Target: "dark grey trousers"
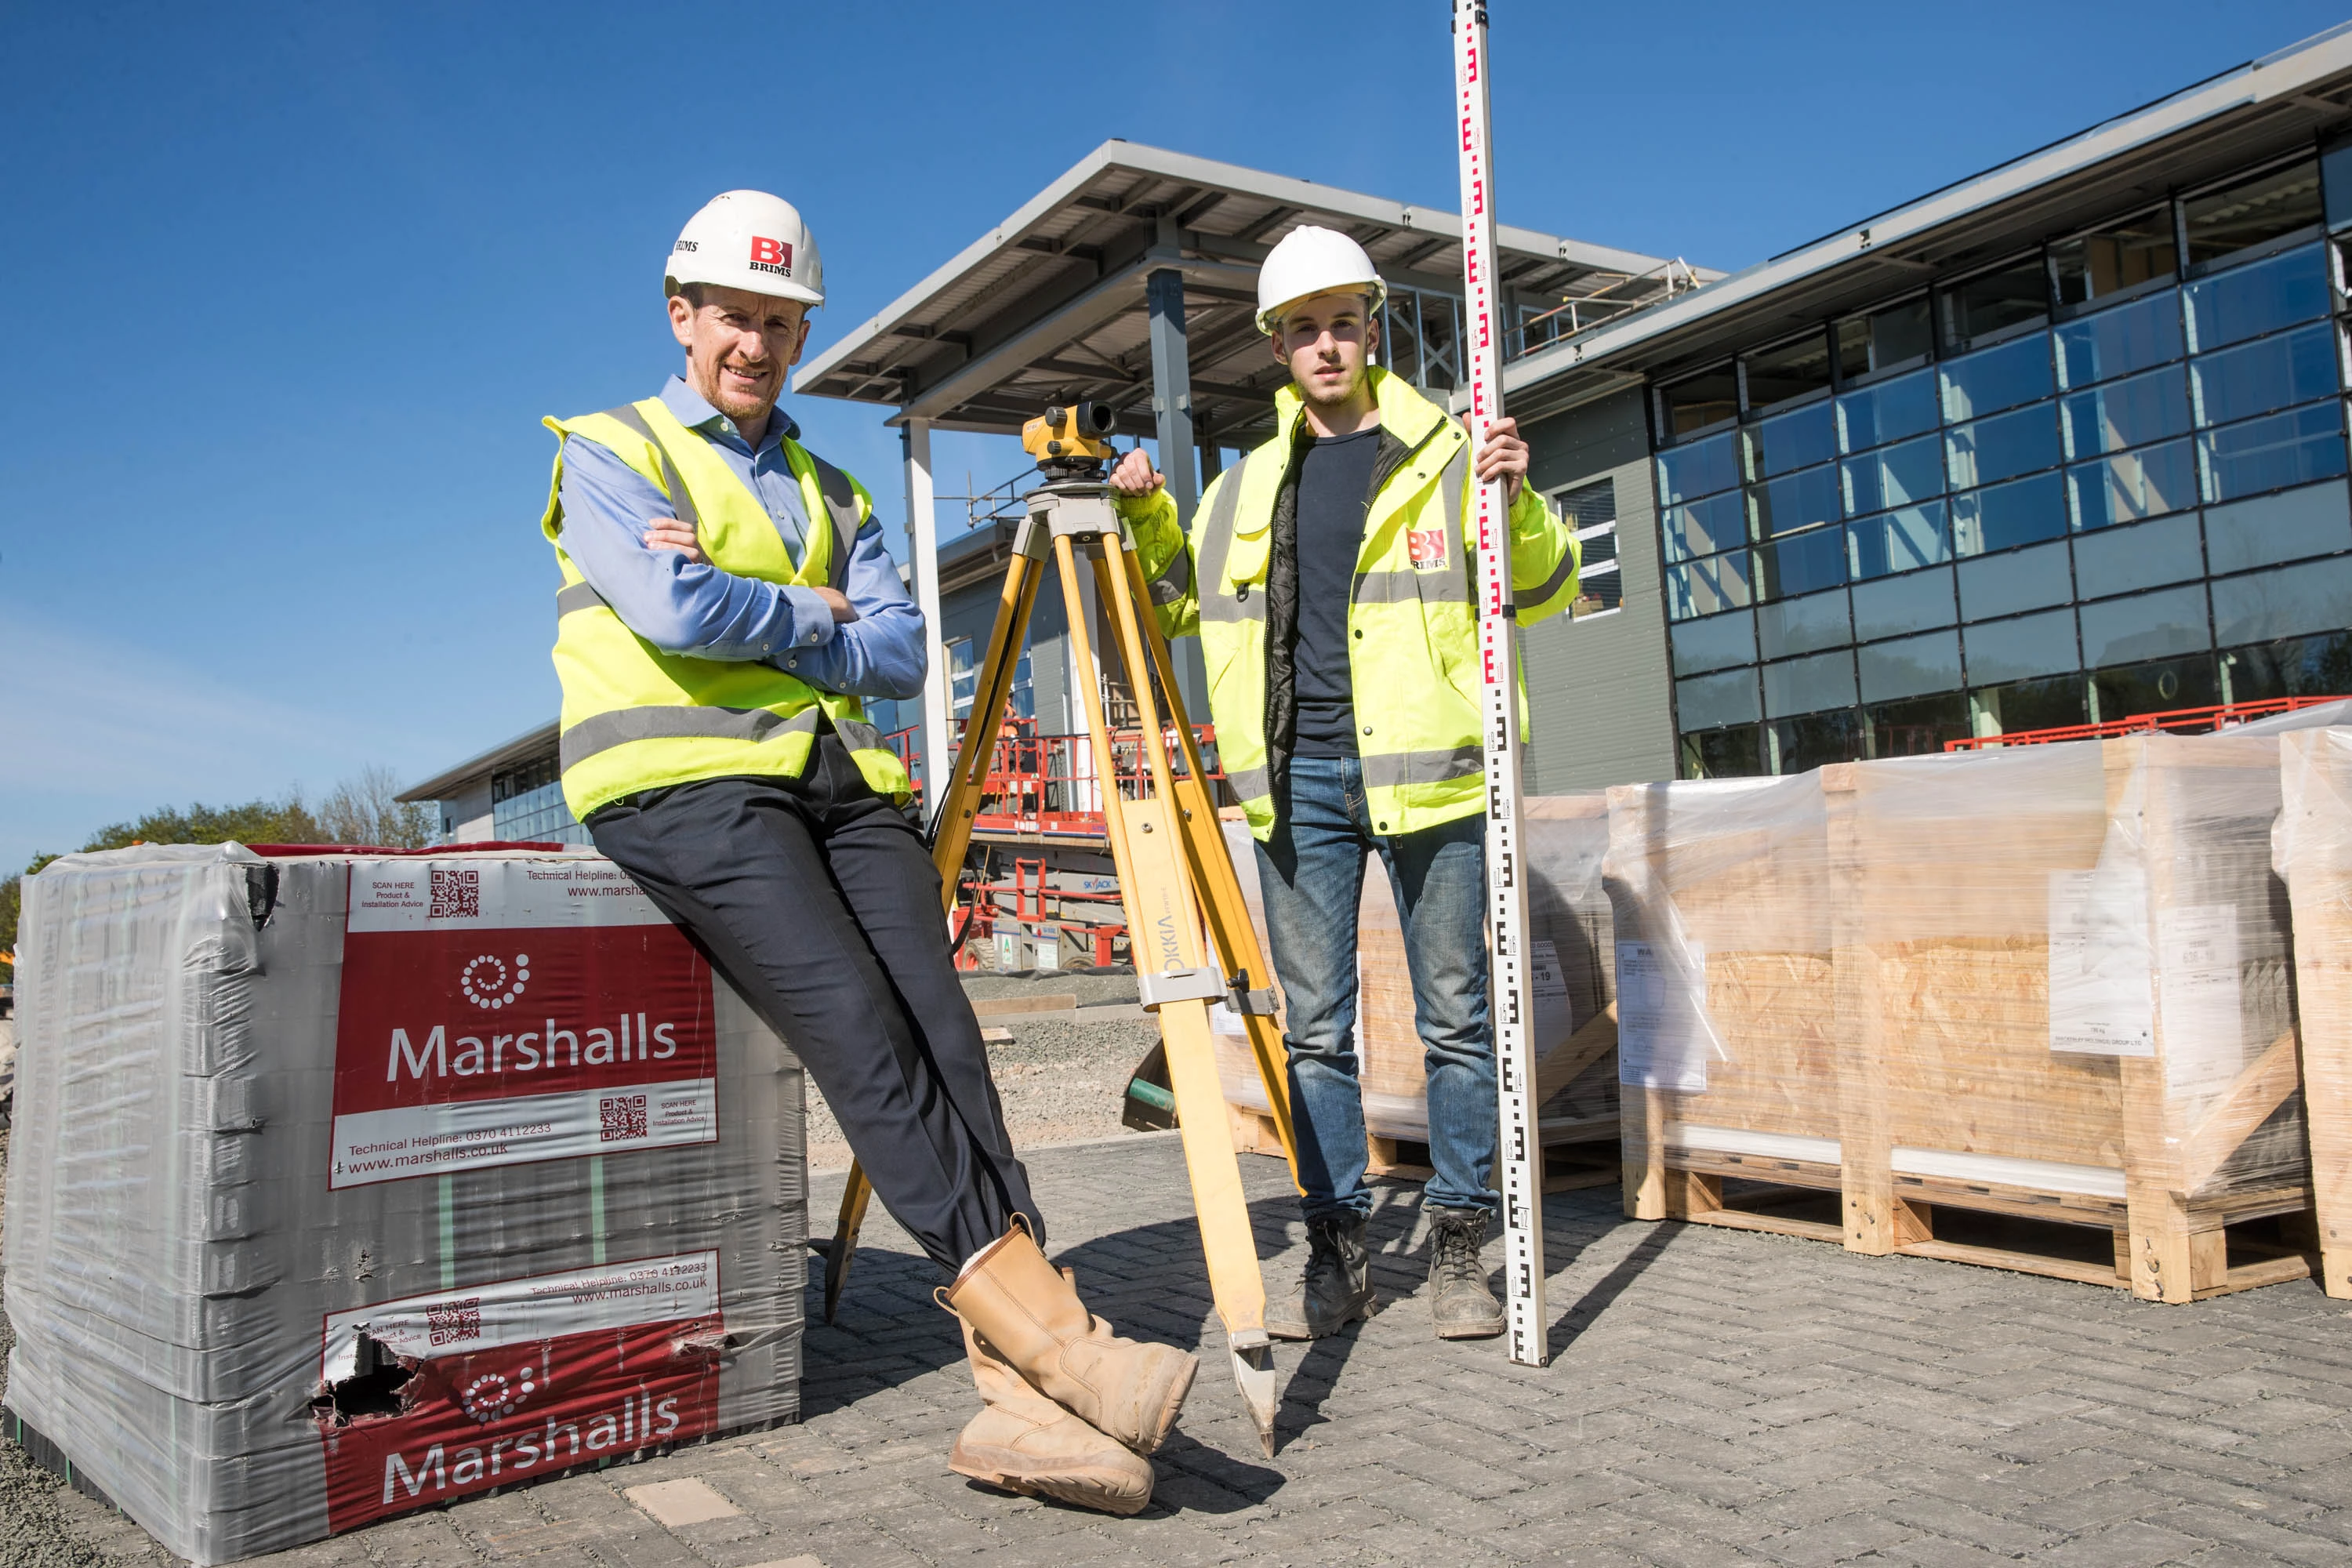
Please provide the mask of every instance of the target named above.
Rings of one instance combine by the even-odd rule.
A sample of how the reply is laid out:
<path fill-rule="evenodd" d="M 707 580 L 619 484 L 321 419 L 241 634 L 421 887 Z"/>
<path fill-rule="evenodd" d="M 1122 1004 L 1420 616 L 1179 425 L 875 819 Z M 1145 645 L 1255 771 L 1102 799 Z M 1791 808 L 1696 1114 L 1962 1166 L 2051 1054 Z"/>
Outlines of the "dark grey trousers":
<path fill-rule="evenodd" d="M 730 777 L 644 793 L 593 812 L 588 826 L 596 845 L 693 937 L 712 963 L 794 1050 L 830 1107 L 884 1205 L 934 1259 L 951 1270 L 1007 1230 L 1013 1213 L 1023 1213 L 1042 1244 L 1045 1233 L 1023 1166 L 1013 1155 L 975 1016 L 958 979 L 945 936 L 939 877 L 914 826 L 866 783 L 837 735 L 823 733 L 801 780 Z"/>

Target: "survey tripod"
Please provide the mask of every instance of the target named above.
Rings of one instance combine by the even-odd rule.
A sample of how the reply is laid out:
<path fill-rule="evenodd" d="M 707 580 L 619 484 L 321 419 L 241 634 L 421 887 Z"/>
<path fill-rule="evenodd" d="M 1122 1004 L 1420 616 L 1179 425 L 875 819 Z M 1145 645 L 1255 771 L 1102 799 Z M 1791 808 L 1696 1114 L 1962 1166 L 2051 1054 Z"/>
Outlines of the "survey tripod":
<path fill-rule="evenodd" d="M 1255 936 L 1132 540 L 1101 477 L 1114 416 L 1100 404 L 1052 408 L 1024 433 L 1048 479 L 1027 495 L 962 745 L 932 820 L 932 851 L 950 912 L 1030 619 L 1049 559 L 1059 572 L 1077 668 L 1097 668 L 1081 575 L 1089 572 L 1139 712 L 1147 793 L 1123 797 L 1099 684 L 1082 679 L 1080 694 L 1143 1007 L 1157 1014 L 1214 1304 L 1223 1323 L 1236 1385 L 1269 1458 L 1274 1454 L 1275 1379 L 1264 1316 L 1265 1294 L 1214 1052 L 1211 1005 L 1223 1003 L 1240 1017 L 1285 1151 L 1297 1170 L 1270 971 Z M 872 1188 L 853 1165 L 827 1260 L 825 1317 L 833 1319 Z M 1184 770 L 1173 768 L 1169 738 L 1176 739 Z"/>

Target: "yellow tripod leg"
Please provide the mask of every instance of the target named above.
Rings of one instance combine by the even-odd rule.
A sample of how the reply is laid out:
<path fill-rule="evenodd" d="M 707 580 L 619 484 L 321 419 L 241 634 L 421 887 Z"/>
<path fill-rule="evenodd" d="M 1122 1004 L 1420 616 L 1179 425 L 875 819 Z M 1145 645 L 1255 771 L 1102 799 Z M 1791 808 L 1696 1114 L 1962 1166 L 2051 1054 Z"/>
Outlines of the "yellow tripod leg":
<path fill-rule="evenodd" d="M 1223 997 L 1223 972 L 1204 963 L 1200 910 L 1161 727 L 1127 570 L 1098 572 L 1137 703 L 1153 794 L 1136 802 L 1119 799 L 1098 692 L 1086 692 L 1098 772 L 1110 787 L 1104 801 L 1129 927 L 1129 940 L 1144 1005 L 1158 1011 L 1213 1298 L 1224 1324 L 1234 1382 L 1269 1457 L 1273 1456 L 1277 1393 L 1264 1318 L 1265 1293 L 1236 1157 L 1232 1147 L 1208 1014 L 1211 996 Z M 1068 603 L 1080 603 L 1071 543 L 1066 538 L 1055 541 Z M 1089 658 L 1082 616 L 1070 617 L 1081 668 Z M 1123 551 L 1124 538 L 1113 532 L 1099 540 L 1102 552 Z"/>
<path fill-rule="evenodd" d="M 931 853 L 940 878 L 943 916 L 951 915 L 961 868 L 1002 719 L 1010 700 L 1012 678 L 1043 574 L 1041 559 L 1016 554 L 1008 570 L 986 655 L 977 681 L 971 719 L 933 816 Z M 834 1238 L 825 1251 L 824 1321 L 833 1323 L 873 1189 L 859 1163 L 854 1161 L 846 1176 Z"/>
<path fill-rule="evenodd" d="M 1221 970 L 1270 1009 L 1272 994 L 1271 966 L 1260 947 L 1206 784 L 1205 769 L 1174 676 L 1170 648 L 1155 616 L 1139 610 L 1136 616 L 1143 649 L 1169 706 L 1168 723 L 1178 734 L 1188 772 L 1174 782 L 1188 858 Z M 1286 1055 L 1273 1013 L 1252 1008 L 1242 1015 L 1244 1029 L 1294 1183 L 1299 1192 L 1296 1142 L 1287 1092 Z M 1130 551 L 1120 551 L 1120 563 L 1127 580 L 1126 602 L 1138 607 L 1150 604 L 1139 563 Z M 1111 602 L 1108 577 L 1114 568 L 1108 561 L 1096 563 L 1106 604 Z"/>

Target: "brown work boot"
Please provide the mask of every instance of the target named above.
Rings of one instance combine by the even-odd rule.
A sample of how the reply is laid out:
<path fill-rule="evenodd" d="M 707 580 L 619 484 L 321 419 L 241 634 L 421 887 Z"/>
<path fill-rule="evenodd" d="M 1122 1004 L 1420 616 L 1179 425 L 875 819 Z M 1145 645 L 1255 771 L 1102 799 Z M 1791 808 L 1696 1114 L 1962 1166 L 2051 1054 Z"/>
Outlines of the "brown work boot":
<path fill-rule="evenodd" d="M 1488 1217 L 1484 1210 L 1431 1209 L 1433 1235 L 1429 1279 L 1436 1336 L 1442 1339 L 1491 1338 L 1502 1333 L 1507 1322 L 1504 1308 L 1491 1291 L 1481 1255 Z"/>
<path fill-rule="evenodd" d="M 1150 1501 L 1156 1476 L 1150 1462 L 1036 1392 L 997 1355 L 967 1321 L 962 1328 L 973 1377 L 986 1407 L 959 1433 L 949 1460 L 953 1471 L 1010 1492 L 1048 1497 L 1068 1504 L 1124 1516 L 1140 1511 Z"/>
<path fill-rule="evenodd" d="M 1264 1324 L 1271 1337 L 1291 1341 L 1312 1340 L 1332 1334 L 1349 1323 L 1370 1316 L 1376 1297 L 1369 1277 L 1369 1253 L 1364 1241 L 1368 1220 L 1360 1215 L 1332 1214 L 1311 1218 L 1306 1223 L 1310 1249 L 1297 1290 L 1279 1302 L 1269 1302 Z"/>
<path fill-rule="evenodd" d="M 1026 1230 L 1017 1226 L 969 1263 L 956 1282 L 940 1293 L 944 1304 L 983 1337 L 1000 1357 L 1042 1394 L 1141 1456 L 1156 1451 L 1173 1425 L 1197 1371 L 1197 1358 L 1174 1347 L 1118 1338 L 1106 1321 L 1090 1314 L 1070 1282 L 1047 1261 Z"/>

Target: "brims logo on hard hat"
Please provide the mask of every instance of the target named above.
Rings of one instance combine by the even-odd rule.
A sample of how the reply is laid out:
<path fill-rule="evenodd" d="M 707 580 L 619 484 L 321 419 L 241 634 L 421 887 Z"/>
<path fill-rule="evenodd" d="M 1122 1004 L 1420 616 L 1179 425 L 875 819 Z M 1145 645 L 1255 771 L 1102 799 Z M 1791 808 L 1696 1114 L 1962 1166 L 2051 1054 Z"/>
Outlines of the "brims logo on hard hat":
<path fill-rule="evenodd" d="M 793 249 L 789 243 L 754 235 L 751 239 L 749 265 L 753 270 L 770 273 L 788 278 L 792 276 Z"/>

